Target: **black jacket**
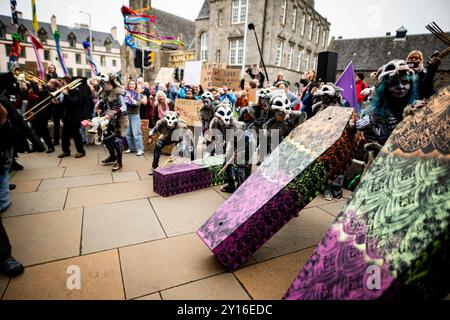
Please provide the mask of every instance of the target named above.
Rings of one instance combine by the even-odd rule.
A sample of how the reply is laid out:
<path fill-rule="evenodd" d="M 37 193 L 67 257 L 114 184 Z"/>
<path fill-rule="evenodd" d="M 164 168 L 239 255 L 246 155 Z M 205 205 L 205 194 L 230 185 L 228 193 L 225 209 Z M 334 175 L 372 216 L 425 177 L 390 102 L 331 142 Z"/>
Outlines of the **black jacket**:
<path fill-rule="evenodd" d="M 69 90 L 68 95 L 64 95 L 62 103 L 63 111 L 63 123 L 80 124 L 83 118 L 82 111 L 82 97 L 79 89 Z"/>

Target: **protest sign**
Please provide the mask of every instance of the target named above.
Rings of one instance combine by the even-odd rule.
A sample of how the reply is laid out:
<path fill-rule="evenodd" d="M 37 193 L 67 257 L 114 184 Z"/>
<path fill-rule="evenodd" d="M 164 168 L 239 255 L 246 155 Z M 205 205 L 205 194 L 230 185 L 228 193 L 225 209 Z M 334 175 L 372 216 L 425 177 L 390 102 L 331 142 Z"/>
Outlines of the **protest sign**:
<path fill-rule="evenodd" d="M 240 86 L 241 75 L 241 71 L 238 69 L 221 69 L 213 68 L 212 82 L 212 86 L 215 87 L 221 87 L 225 86 L 229 89 L 238 89 Z"/>
<path fill-rule="evenodd" d="M 186 61 L 185 64 L 184 79 L 185 85 L 200 85 L 201 83 L 202 66 L 202 62 L 200 61 Z"/>
<path fill-rule="evenodd" d="M 201 78 L 201 84 L 204 90 L 205 89 L 212 88 L 213 86 L 212 82 L 213 70 L 214 68 L 219 69 L 226 69 L 226 64 L 220 63 L 218 64 L 204 64 L 202 65 Z"/>
<path fill-rule="evenodd" d="M 179 113 L 180 114 L 180 118 L 184 120 L 188 126 L 193 126 L 197 125 L 200 121 L 198 114 L 198 110 L 202 107 L 202 102 L 197 100 L 177 99 L 176 98 L 175 105 L 175 111 Z"/>
<path fill-rule="evenodd" d="M 173 82 L 173 78 L 174 68 L 166 68 L 164 67 L 160 69 L 156 78 L 154 82 L 157 83 L 161 84 L 165 84 L 169 82 Z"/>

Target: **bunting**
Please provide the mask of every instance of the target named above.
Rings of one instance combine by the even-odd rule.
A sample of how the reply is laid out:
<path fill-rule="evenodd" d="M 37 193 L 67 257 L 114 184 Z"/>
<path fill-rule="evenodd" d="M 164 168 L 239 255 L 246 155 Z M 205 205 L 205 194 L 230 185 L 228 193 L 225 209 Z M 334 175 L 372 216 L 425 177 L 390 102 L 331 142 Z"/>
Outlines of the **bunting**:
<path fill-rule="evenodd" d="M 60 35 L 59 31 L 55 31 L 53 35 L 54 41 L 55 41 L 55 45 L 60 63 L 61 66 L 65 75 L 67 75 L 68 74 L 66 66 L 65 66 L 63 54 L 62 55 L 60 44 L 60 39 L 61 35 Z"/>

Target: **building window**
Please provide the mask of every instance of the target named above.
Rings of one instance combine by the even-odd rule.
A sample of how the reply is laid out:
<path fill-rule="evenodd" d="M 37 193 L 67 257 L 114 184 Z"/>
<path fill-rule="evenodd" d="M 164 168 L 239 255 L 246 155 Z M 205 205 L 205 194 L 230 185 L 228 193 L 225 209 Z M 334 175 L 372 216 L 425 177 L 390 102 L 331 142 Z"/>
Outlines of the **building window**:
<path fill-rule="evenodd" d="M 47 31 L 46 33 L 45 29 L 41 28 L 38 32 L 38 36 L 39 40 L 42 44 L 45 43 L 46 43 L 47 39 Z"/>
<path fill-rule="evenodd" d="M 110 53 L 112 49 L 112 43 L 110 39 L 106 39 L 108 40 L 105 40 L 104 44 L 106 49 L 106 52 Z"/>
<path fill-rule="evenodd" d="M 77 75 L 75 76 L 82 77 L 83 75 L 83 69 L 77 69 Z"/>
<path fill-rule="evenodd" d="M 22 25 L 20 25 L 18 29 L 18 33 L 21 40 L 19 41 L 23 42 L 27 42 L 27 29 Z"/>
<path fill-rule="evenodd" d="M 73 68 L 68 68 L 67 67 L 68 75 L 73 76 Z"/>
<path fill-rule="evenodd" d="M 313 36 L 313 31 L 314 23 L 311 19 L 310 21 L 308 35 L 308 39 L 311 40 L 312 40 Z"/>
<path fill-rule="evenodd" d="M 301 26 L 301 35 L 303 36 L 305 35 L 306 21 L 306 15 L 304 14 L 302 15 Z"/>
<path fill-rule="evenodd" d="M 44 60 L 45 60 L 49 61 L 50 59 L 50 50 L 44 50 Z"/>
<path fill-rule="evenodd" d="M 297 12 L 297 8 L 294 8 L 294 9 L 291 16 L 291 25 L 292 31 L 294 31 L 295 33 L 296 27 Z"/>
<path fill-rule="evenodd" d="M 317 46 L 319 44 L 320 36 L 320 32 L 321 30 L 319 25 L 317 28 L 316 41 Z"/>
<path fill-rule="evenodd" d="M 2 39 L 6 38 L 6 27 L 2 24 L 0 22 L 0 39 Z"/>
<path fill-rule="evenodd" d="M 231 40 L 230 43 L 230 55 L 229 64 L 232 65 L 242 65 L 243 63 L 243 52 L 244 48 L 243 39 L 237 39 L 235 40 Z"/>
<path fill-rule="evenodd" d="M 247 9 L 247 0 L 232 0 L 232 24 L 244 23 L 246 19 Z"/>
<path fill-rule="evenodd" d="M 292 69 L 292 59 L 294 50 L 294 46 L 291 45 L 288 53 L 287 60 L 287 67 L 288 69 Z"/>
<path fill-rule="evenodd" d="M 218 26 L 221 27 L 223 26 L 223 12 L 224 11 L 220 10 L 218 12 Z"/>
<path fill-rule="evenodd" d="M 309 71 L 310 67 L 310 64 L 311 54 L 309 51 L 306 56 L 305 67 L 305 71 Z"/>
<path fill-rule="evenodd" d="M 278 41 L 277 46 L 276 58 L 275 65 L 279 67 L 281 66 L 282 61 L 283 47 L 283 43 L 282 41 Z"/>
<path fill-rule="evenodd" d="M 299 72 L 301 71 L 302 61 L 302 51 L 300 50 L 297 56 L 297 64 L 296 71 Z"/>
<path fill-rule="evenodd" d="M 203 61 L 207 61 L 208 59 L 207 49 L 208 43 L 208 34 L 205 32 L 203 32 L 200 37 L 200 53 L 201 51 L 200 60 Z"/>
<path fill-rule="evenodd" d="M 221 52 L 222 51 L 218 50 L 217 49 L 215 59 L 216 63 L 221 63 Z"/>
<path fill-rule="evenodd" d="M 324 49 L 326 45 L 327 31 L 324 30 L 322 37 L 322 46 Z"/>
<path fill-rule="evenodd" d="M 317 63 L 318 57 L 319 56 L 315 55 L 313 61 L 313 70 L 316 70 L 317 68 Z"/>
<path fill-rule="evenodd" d="M 26 51 L 25 47 L 22 47 L 21 51 L 20 58 L 26 58 Z M 6 56 L 9 57 L 11 52 L 11 45 L 9 44 L 10 45 L 6 45 Z"/>
<path fill-rule="evenodd" d="M 104 56 L 100 56 L 100 60 L 101 66 L 106 66 L 106 57 Z"/>
<path fill-rule="evenodd" d="M 281 0 L 281 4 L 280 9 L 281 10 L 280 21 L 282 25 L 285 25 L 286 21 L 286 16 L 287 4 L 287 0 Z"/>
<path fill-rule="evenodd" d="M 92 74 L 92 71 L 90 69 L 86 69 L 85 72 L 86 78 L 91 78 Z"/>
<path fill-rule="evenodd" d="M 74 48 L 76 48 L 76 37 L 72 32 L 68 37 L 69 47 Z"/>
<path fill-rule="evenodd" d="M 76 56 L 76 64 L 81 64 L 81 54 L 77 53 Z"/>
<path fill-rule="evenodd" d="M 118 66 L 117 65 L 117 62 L 114 58 L 112 61 L 113 68 L 114 67 Z"/>

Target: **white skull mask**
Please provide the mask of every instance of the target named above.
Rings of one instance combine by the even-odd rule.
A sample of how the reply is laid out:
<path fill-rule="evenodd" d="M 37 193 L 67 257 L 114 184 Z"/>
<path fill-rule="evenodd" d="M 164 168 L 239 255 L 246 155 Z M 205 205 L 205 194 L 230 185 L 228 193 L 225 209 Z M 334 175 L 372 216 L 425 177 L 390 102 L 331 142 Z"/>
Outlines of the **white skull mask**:
<path fill-rule="evenodd" d="M 179 119 L 177 113 L 172 111 L 167 111 L 164 116 L 164 120 L 165 120 L 169 128 L 172 129 L 177 125 Z"/>
<path fill-rule="evenodd" d="M 291 107 L 291 103 L 287 96 L 285 95 L 281 95 L 279 96 L 273 97 L 270 102 L 271 107 L 273 111 L 279 111 L 284 113 L 288 113 L 292 111 Z"/>
<path fill-rule="evenodd" d="M 413 72 L 404 60 L 393 60 L 386 64 L 383 68 L 381 74 L 380 74 L 378 79 L 380 82 L 386 77 L 391 77 L 401 72 L 404 72 L 412 74 Z"/>
<path fill-rule="evenodd" d="M 231 123 L 232 113 L 232 109 L 230 105 L 224 104 L 220 104 L 217 109 L 215 115 L 225 126 L 229 126 Z"/>
<path fill-rule="evenodd" d="M 202 99 L 203 101 L 208 100 L 212 102 L 213 100 L 214 102 L 214 97 L 212 93 L 210 92 L 205 92 L 204 94 L 203 92 Z"/>
<path fill-rule="evenodd" d="M 267 102 L 270 101 L 271 97 L 271 93 L 270 89 L 261 89 L 257 91 L 257 96 L 258 100 L 266 100 Z"/>
<path fill-rule="evenodd" d="M 317 92 L 319 96 L 328 95 L 328 96 L 333 97 L 336 95 L 336 91 L 334 87 L 332 85 L 326 84 L 321 88 L 321 90 Z"/>

